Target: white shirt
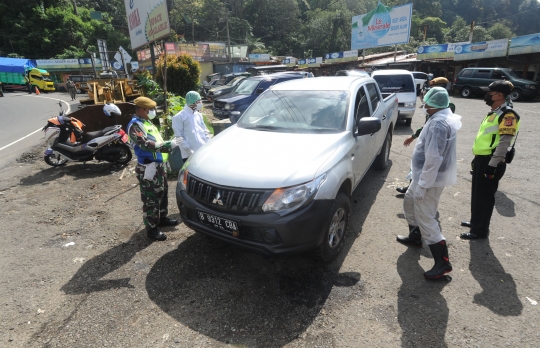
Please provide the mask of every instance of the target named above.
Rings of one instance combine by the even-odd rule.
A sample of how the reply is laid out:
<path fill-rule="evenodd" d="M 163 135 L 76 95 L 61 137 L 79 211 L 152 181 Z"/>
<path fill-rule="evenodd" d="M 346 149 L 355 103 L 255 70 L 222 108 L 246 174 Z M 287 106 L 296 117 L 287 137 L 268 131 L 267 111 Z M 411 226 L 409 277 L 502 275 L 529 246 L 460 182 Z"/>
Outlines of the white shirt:
<path fill-rule="evenodd" d="M 210 138 L 210 133 L 205 124 L 201 113 L 194 111 L 187 105 L 185 105 L 183 110 L 181 111 L 172 118 L 172 126 L 175 137 L 180 138 L 180 146 L 182 158 L 187 158 L 206 143 Z"/>

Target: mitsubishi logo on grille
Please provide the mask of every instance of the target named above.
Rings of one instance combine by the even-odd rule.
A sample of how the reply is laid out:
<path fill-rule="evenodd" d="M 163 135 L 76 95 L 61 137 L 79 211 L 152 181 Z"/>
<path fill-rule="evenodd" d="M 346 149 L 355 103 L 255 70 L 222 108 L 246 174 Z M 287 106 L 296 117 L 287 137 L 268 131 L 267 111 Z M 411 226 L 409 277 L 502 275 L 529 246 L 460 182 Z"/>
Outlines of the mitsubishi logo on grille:
<path fill-rule="evenodd" d="M 218 190 L 215 197 L 212 202 L 214 204 L 223 205 L 223 201 L 221 199 L 221 194 L 219 190 Z"/>

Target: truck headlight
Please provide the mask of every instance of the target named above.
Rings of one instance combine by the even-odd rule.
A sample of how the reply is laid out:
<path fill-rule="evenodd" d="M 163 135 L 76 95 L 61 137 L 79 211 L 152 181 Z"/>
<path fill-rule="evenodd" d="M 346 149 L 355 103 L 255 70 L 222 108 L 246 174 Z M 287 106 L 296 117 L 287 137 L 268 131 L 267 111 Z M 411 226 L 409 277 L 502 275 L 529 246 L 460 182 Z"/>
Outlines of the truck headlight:
<path fill-rule="evenodd" d="M 274 212 L 282 216 L 283 216 L 301 207 L 314 198 L 315 194 L 327 177 L 326 173 L 309 182 L 292 187 L 284 188 L 279 188 L 275 190 L 262 206 L 262 210 L 265 212 Z"/>
<path fill-rule="evenodd" d="M 187 187 L 188 179 L 188 172 L 186 162 L 182 168 L 179 173 L 177 186 L 182 190 L 185 191 Z"/>
<path fill-rule="evenodd" d="M 225 110 L 233 110 L 235 106 L 234 104 L 225 104 L 224 109 Z"/>
<path fill-rule="evenodd" d="M 415 107 L 415 103 L 404 103 L 404 107 Z"/>

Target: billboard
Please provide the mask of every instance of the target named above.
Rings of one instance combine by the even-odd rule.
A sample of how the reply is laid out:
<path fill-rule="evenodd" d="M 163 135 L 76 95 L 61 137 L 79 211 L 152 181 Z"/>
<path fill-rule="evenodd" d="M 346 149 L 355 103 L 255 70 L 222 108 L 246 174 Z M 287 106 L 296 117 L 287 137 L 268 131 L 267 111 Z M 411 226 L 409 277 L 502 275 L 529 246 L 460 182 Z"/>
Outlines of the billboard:
<path fill-rule="evenodd" d="M 500 39 L 491 41 L 471 43 L 459 45 L 456 46 L 454 52 L 454 61 L 460 61 L 474 59 L 497 57 L 507 56 L 508 46 L 508 39 Z"/>
<path fill-rule="evenodd" d="M 282 64 L 290 67 L 294 67 L 297 63 L 297 62 L 296 58 L 286 58 L 282 60 Z"/>
<path fill-rule="evenodd" d="M 353 50 L 349 51 L 345 51 L 329 53 L 325 55 L 325 63 L 334 63 L 352 61 L 357 61 L 358 59 L 358 50 Z"/>
<path fill-rule="evenodd" d="M 463 42 L 459 43 L 449 43 L 433 45 L 422 46 L 418 47 L 417 52 L 417 59 L 419 60 L 435 58 L 450 58 L 454 57 L 454 52 L 455 48 L 459 45 L 467 44 L 467 42 Z"/>
<path fill-rule="evenodd" d="M 249 54 L 249 61 L 252 62 L 269 62 L 271 61 L 270 54 Z"/>
<path fill-rule="evenodd" d="M 313 58 L 307 58 L 307 63 L 308 67 L 320 67 L 320 66 L 323 62 L 323 58 L 321 57 L 315 57 Z"/>
<path fill-rule="evenodd" d="M 352 17 L 351 49 L 360 49 L 406 43 L 410 42 L 409 41 L 412 13 L 412 3 L 394 7 L 388 7 L 379 2 L 377 7 L 369 13 Z"/>
<path fill-rule="evenodd" d="M 537 34 L 532 34 L 528 35 L 515 37 L 511 39 L 511 41 L 508 53 L 509 55 L 513 55 L 533 53 L 540 52 L 540 33 L 535 33 Z"/>
<path fill-rule="evenodd" d="M 91 58 L 80 58 L 78 59 L 54 59 L 40 60 L 36 60 L 37 67 L 41 69 L 49 70 L 62 69 L 71 69 L 76 70 L 84 68 L 92 68 Z M 95 59 L 95 67 L 102 67 L 101 59 Z"/>
<path fill-rule="evenodd" d="M 133 50 L 170 34 L 170 26 L 167 9 L 166 0 L 124 0 L 132 48 Z"/>

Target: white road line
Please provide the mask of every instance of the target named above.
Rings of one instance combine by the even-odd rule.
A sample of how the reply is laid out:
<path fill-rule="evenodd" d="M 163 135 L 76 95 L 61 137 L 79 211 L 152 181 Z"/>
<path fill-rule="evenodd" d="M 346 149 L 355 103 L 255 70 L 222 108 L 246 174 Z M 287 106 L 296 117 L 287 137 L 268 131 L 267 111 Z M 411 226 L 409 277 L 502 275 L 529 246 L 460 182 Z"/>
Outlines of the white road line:
<path fill-rule="evenodd" d="M 0 151 L 1 151 L 12 145 L 13 145 L 38 132 L 42 130 L 42 128 L 40 128 L 35 131 L 11 143 L 1 148 L 0 147 Z M 54 98 L 38 96 L 30 96 L 33 97 L 44 98 L 48 99 L 55 100 L 62 102 L 66 104 L 68 109 L 66 114 L 69 114 L 71 110 L 70 105 L 66 102 L 62 100 Z M 27 97 L 31 97 L 29 96 L 24 96 Z"/>

